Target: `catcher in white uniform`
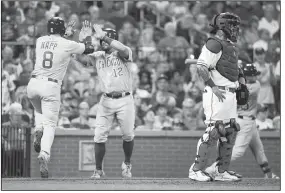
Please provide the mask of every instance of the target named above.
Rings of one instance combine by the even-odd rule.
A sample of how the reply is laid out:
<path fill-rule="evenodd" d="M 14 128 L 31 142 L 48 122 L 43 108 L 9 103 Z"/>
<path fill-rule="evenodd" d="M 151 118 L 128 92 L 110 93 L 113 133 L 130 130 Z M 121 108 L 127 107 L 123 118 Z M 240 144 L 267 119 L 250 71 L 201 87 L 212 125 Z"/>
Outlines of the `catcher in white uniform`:
<path fill-rule="evenodd" d="M 270 166 L 269 168 L 268 160 L 265 154 L 262 142 L 259 135 L 259 132 L 256 126 L 256 116 L 258 104 L 257 105 L 257 100 L 260 88 L 260 84 L 257 80 L 257 77 L 260 73 L 253 64 L 243 64 L 242 68 L 246 81 L 247 88 L 249 89 L 249 99 L 247 105 L 238 105 L 238 117 L 237 121 L 240 126 L 240 130 L 237 135 L 235 144 L 233 149 L 231 161 L 234 161 L 243 156 L 249 146 L 258 164 L 261 168 L 264 174 L 264 178 L 280 178 L 276 174 L 272 173 Z"/>
<path fill-rule="evenodd" d="M 98 25 L 94 25 L 93 27 L 95 31 L 95 37 L 100 40 L 101 48 L 102 51 L 97 51 L 86 56 L 80 56 L 83 58 L 78 58 L 80 62 L 87 66 L 94 66 L 97 71 L 101 88 L 104 94 L 103 94 L 99 103 L 96 118 L 94 142 L 95 142 L 95 153 L 96 167 L 93 176 L 90 178 L 101 178 L 104 174 L 102 164 L 105 153 L 105 146 L 114 118 L 118 121 L 122 132 L 123 146 L 125 157 L 125 159 L 122 163 L 121 168 L 123 177 L 128 178 L 132 177 L 131 170 L 131 159 L 134 143 L 134 132 L 135 112 L 135 108 L 133 96 L 131 92 L 132 90 L 132 75 L 128 64 L 132 59 L 132 52 L 130 48 L 117 41 L 118 37 L 117 33 L 114 29 L 108 28 L 102 28 Z M 79 39 L 83 39 L 92 34 L 92 28 L 87 20 L 84 24 L 84 29 L 86 33 L 85 37 L 83 36 Z"/>
<path fill-rule="evenodd" d="M 61 85 L 71 58 L 71 54 L 87 54 L 93 52 L 94 49 L 90 42 L 79 43 L 65 39 L 63 36 L 70 36 L 73 32 L 72 27 L 76 24 L 71 22 L 65 29 L 65 24 L 63 20 L 57 16 L 48 21 L 47 27 L 49 35 L 43 36 L 38 38 L 36 44 L 36 62 L 29 82 L 27 88 L 27 94 L 35 110 L 35 127 L 34 148 L 37 153 L 39 153 L 38 159 L 40 164 L 40 172 L 42 178 L 48 178 L 48 168 L 47 164 L 50 159 L 50 152 L 54 137 L 60 106 L 60 99 Z"/>
<path fill-rule="evenodd" d="M 209 181 L 213 180 L 222 181 L 237 181 L 240 179 L 232 172 L 228 172 L 232 151 L 235 141 L 236 135 L 239 129 L 237 122 L 236 124 L 237 112 L 237 95 L 237 91 L 241 88 L 246 89 L 245 82 L 242 71 L 238 65 L 238 51 L 234 44 L 237 40 L 239 29 L 240 20 L 239 16 L 228 12 L 215 15 L 211 23 L 213 37 L 209 38 L 203 47 L 197 62 L 197 71 L 206 84 L 203 95 L 203 103 L 204 113 L 206 117 L 205 123 L 207 127 L 205 132 L 198 142 L 197 147 L 197 152 L 195 161 L 191 166 L 189 170 L 189 178 L 198 181 Z M 217 163 L 214 168 L 214 172 L 210 176 L 204 171 L 206 166 L 209 154 L 208 152 L 211 147 L 217 145 L 217 141 L 219 141 Z M 247 103 L 246 99 L 243 100 Z"/>

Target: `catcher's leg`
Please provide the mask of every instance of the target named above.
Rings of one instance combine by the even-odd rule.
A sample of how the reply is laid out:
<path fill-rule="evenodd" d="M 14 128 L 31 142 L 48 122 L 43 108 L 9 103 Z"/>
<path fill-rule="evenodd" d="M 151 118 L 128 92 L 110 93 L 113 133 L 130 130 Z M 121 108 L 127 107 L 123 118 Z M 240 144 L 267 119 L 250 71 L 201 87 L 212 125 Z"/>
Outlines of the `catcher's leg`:
<path fill-rule="evenodd" d="M 103 101 L 101 100 L 98 106 L 98 108 L 96 118 L 95 133 L 94 137 L 95 147 L 95 154 L 96 168 L 95 168 L 93 176 L 90 178 L 99 178 L 104 175 L 103 169 L 102 165 L 105 153 L 105 144 L 107 140 L 114 118 L 114 114 L 110 109 L 106 108 L 102 105 Z"/>
<path fill-rule="evenodd" d="M 203 172 L 204 169 L 207 163 L 208 158 L 210 149 L 217 144 L 217 141 L 220 136 L 220 127 L 223 127 L 222 121 L 216 121 L 215 125 L 213 126 L 208 127 L 203 135 L 199 140 L 197 146 L 197 152 L 194 164 L 190 167 L 189 172 L 189 178 L 194 180 L 201 181 L 210 181 L 211 179 L 207 174 Z"/>
<path fill-rule="evenodd" d="M 268 160 L 265 154 L 264 148 L 258 131 L 255 123 L 255 127 L 253 127 L 253 136 L 250 144 L 249 145 L 252 152 L 257 162 L 261 168 L 264 174 L 265 178 L 275 178 L 279 179 L 279 177 L 271 171 L 271 167 L 269 165 Z"/>
<path fill-rule="evenodd" d="M 231 119 L 230 122 L 230 127 L 226 128 L 224 137 L 221 137 L 219 140 L 218 152 L 219 156 L 217 160 L 216 172 L 214 176 L 214 180 L 219 181 L 236 181 L 240 180 L 236 175 L 232 174 L 227 171 L 229 167 L 231 159 L 232 154 L 232 150 L 235 142 L 237 133 L 240 129 L 238 124 L 235 121 L 235 119 Z"/>
<path fill-rule="evenodd" d="M 135 107 L 134 103 L 133 98 L 132 96 L 128 96 L 124 98 L 123 97 L 121 102 L 125 104 L 119 109 L 118 108 L 117 117 L 122 133 L 123 143 L 123 148 L 125 156 L 125 160 L 122 164 L 122 176 L 127 178 L 132 177 L 131 170 L 131 158 L 133 150 L 134 144 L 134 133 L 135 113 Z"/>

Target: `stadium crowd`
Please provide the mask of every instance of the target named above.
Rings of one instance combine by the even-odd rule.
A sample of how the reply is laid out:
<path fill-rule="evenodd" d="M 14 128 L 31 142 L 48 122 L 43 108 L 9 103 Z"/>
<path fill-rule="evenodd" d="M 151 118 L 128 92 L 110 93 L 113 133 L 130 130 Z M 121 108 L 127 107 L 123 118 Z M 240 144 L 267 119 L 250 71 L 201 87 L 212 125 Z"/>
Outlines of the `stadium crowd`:
<path fill-rule="evenodd" d="M 90 2 L 79 1 L 69 2 L 58 1 L 54 2 L 46 1 L 41 2 L 25 1 L 14 2 L 10 1 L 1 1 L 2 7 L 2 113 L 2 121 L 9 125 L 33 124 L 33 110 L 26 93 L 26 88 L 35 60 L 34 45 L 36 38 L 46 34 L 46 24 L 49 18 L 60 15 L 66 22 L 76 20 L 76 32 L 72 38 L 77 41 L 82 22 L 86 20 L 114 28 L 119 32 L 119 40 L 133 50 L 134 60 L 130 63 L 133 74 L 133 92 L 136 104 L 136 130 L 152 131 L 171 130 L 189 130 L 206 129 L 203 122 L 202 95 L 204 84 L 198 77 L 195 64 L 184 64 L 187 58 L 198 59 L 201 48 L 209 36 L 209 24 L 214 14 L 227 11 L 236 13 L 241 17 L 242 21 L 239 38 L 237 44 L 240 50 L 240 62 L 254 62 L 261 73 L 258 79 L 262 85 L 258 100 L 259 105 L 257 117 L 257 122 L 259 130 L 274 129 L 280 130 L 280 2 L 266 3 L 257 1 L 199 2 L 170 2 L 166 1 L 134 2 L 125 3 L 121 1 L 112 2 L 108 1 Z M 97 107 L 101 94 L 96 73 L 93 68 L 84 68 L 77 60 L 72 60 L 70 64 L 62 86 L 61 105 L 58 127 L 66 129 L 93 129 Z M 115 121 L 112 129 L 119 129 Z"/>

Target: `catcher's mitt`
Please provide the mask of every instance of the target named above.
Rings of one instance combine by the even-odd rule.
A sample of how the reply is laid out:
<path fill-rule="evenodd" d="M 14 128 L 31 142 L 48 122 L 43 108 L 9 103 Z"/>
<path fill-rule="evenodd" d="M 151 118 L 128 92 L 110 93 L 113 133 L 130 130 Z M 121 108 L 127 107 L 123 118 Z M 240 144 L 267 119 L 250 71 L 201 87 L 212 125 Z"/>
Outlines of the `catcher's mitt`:
<path fill-rule="evenodd" d="M 236 97 L 238 106 L 239 105 L 243 105 L 247 104 L 249 97 L 249 91 L 246 85 L 242 84 L 240 84 L 240 85 L 236 91 Z"/>

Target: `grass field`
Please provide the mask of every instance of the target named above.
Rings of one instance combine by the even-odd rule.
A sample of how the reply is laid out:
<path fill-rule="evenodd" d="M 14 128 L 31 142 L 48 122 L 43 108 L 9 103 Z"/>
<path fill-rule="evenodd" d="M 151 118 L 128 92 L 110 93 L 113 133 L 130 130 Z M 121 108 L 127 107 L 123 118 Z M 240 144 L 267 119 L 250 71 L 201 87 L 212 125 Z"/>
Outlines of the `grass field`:
<path fill-rule="evenodd" d="M 112 178 L 107 178 L 96 180 L 89 179 L 85 178 L 53 178 L 49 179 L 27 178 L 2 178 L 2 190 L 281 190 L 281 180 L 269 179 L 246 178 L 241 181 L 237 182 L 199 182 L 193 181 L 189 179 L 185 179 L 157 178 L 134 178 L 130 179 Z"/>

